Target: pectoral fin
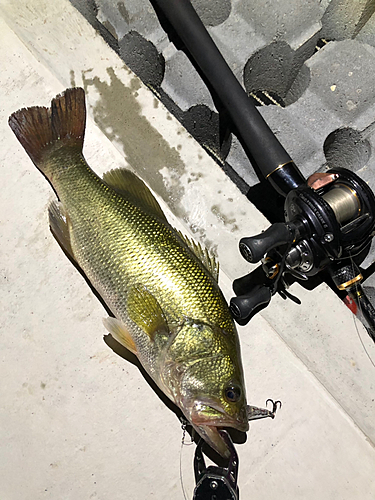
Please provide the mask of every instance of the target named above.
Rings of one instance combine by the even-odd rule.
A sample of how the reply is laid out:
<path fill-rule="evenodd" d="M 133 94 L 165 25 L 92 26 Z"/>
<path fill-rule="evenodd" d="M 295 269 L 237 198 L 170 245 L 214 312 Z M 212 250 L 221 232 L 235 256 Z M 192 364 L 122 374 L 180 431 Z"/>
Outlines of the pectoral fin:
<path fill-rule="evenodd" d="M 108 317 L 103 319 L 103 323 L 105 327 L 113 337 L 116 340 L 130 351 L 136 355 L 137 355 L 137 351 L 136 346 L 132 337 L 128 329 L 124 323 L 117 319 L 112 317 Z"/>
<path fill-rule="evenodd" d="M 166 319 L 160 305 L 155 297 L 142 285 L 137 285 L 132 287 L 129 293 L 127 303 L 127 311 L 131 320 L 135 322 L 150 338 L 154 342 L 156 334 L 168 334 L 169 331 Z"/>

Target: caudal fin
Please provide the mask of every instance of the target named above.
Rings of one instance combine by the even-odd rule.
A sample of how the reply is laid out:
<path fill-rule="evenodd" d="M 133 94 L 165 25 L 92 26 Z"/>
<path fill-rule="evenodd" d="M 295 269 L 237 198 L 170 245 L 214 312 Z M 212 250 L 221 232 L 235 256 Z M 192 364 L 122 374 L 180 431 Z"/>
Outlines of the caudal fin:
<path fill-rule="evenodd" d="M 37 106 L 18 110 L 9 117 L 9 124 L 12 130 L 36 166 L 40 168 L 42 164 L 47 158 L 49 153 L 55 151 L 56 147 L 67 145 L 76 147 L 82 150 L 84 137 L 86 117 L 85 98 L 85 94 L 83 88 L 73 88 L 65 90 L 61 95 L 56 96 L 51 103 L 51 108 L 41 107 Z"/>

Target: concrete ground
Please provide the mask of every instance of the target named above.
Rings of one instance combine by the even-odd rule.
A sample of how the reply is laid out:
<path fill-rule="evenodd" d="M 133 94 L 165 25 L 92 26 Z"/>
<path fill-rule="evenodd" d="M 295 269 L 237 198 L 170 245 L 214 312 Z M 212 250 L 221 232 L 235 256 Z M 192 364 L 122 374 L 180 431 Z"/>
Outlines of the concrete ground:
<path fill-rule="evenodd" d="M 151 6 L 146 0 L 96 1 L 1 0 L 0 5 L 0 106 L 2 194 L 1 199 L 1 313 L 0 496 L 4 500 L 96 498 L 100 499 L 183 498 L 179 468 L 187 497 L 191 499 L 194 483 L 192 468 L 194 446 L 181 446 L 182 433 L 178 419 L 157 396 L 127 354 L 106 334 L 100 319 L 107 314 L 80 275 L 63 254 L 48 229 L 47 207 L 54 194 L 28 158 L 6 124 L 9 114 L 23 106 L 47 105 L 52 97 L 73 84 L 85 87 L 89 115 L 85 148 L 86 159 L 99 174 L 121 165 L 134 169 L 151 187 L 174 226 L 207 245 L 220 258 L 222 291 L 230 298 L 232 280 L 252 269 L 240 257 L 237 247 L 240 237 L 260 232 L 270 224 L 242 192 L 258 183 L 234 136 L 228 144 L 219 144 L 212 98 L 184 54 L 169 42 Z M 274 421 L 253 422 L 246 443 L 239 445 L 241 499 L 372 499 L 375 495 L 375 400 L 375 349 L 362 326 L 324 284 L 309 292 L 294 284 L 291 291 L 303 301 L 301 307 L 274 297 L 270 306 L 239 330 L 249 403 L 262 406 L 267 398 L 280 399 L 284 405 Z M 375 187 L 372 125 L 375 117 L 373 1 L 322 1 L 194 0 L 194 4 L 237 76 L 257 101 L 269 96 L 279 104 L 258 108 L 306 176 L 322 166 L 346 164 Z M 350 141 L 341 128 L 360 131 L 360 140 Z M 240 189 L 223 171 L 230 170 Z"/>

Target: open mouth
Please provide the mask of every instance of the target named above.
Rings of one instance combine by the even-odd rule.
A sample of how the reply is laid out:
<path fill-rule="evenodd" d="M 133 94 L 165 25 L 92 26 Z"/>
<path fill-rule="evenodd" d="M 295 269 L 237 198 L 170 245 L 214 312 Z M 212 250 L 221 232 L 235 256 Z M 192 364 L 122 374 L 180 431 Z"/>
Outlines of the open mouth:
<path fill-rule="evenodd" d="M 190 420 L 194 428 L 207 443 L 217 452 L 225 458 L 229 458 L 230 452 L 227 444 L 219 432 L 219 429 L 228 427 L 236 429 L 245 433 L 249 428 L 249 426 L 245 409 L 241 409 L 236 416 L 231 416 L 224 412 L 221 406 L 211 401 L 209 403 L 201 402 L 196 402 L 193 406 L 190 416 Z"/>

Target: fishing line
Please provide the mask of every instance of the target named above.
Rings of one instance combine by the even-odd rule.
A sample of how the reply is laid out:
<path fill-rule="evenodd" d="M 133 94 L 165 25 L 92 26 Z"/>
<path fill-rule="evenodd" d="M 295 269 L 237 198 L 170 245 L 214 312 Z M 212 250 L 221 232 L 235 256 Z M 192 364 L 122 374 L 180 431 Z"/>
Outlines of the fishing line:
<path fill-rule="evenodd" d="M 358 337 L 367 356 L 369 360 L 374 367 L 375 369 L 375 364 L 370 355 L 364 343 L 358 328 L 358 321 L 359 321 L 356 314 L 353 314 L 353 318 L 354 324 L 357 334 Z M 350 253 L 349 256 L 352 266 L 353 274 L 354 276 L 355 272 L 354 261 Z M 358 302 L 358 307 L 361 315 L 363 318 L 363 313 L 361 303 L 359 299 Z M 356 292 L 358 292 L 358 284 L 355 284 Z"/>
<path fill-rule="evenodd" d="M 184 498 L 184 500 L 187 500 L 186 492 L 185 491 L 183 482 L 182 463 L 182 451 L 184 446 L 190 446 L 194 443 L 192 435 L 191 437 L 191 441 L 189 442 L 185 442 L 186 431 L 187 423 L 184 419 L 181 418 L 181 428 L 183 432 L 182 437 L 180 451 L 180 458 L 179 462 L 180 472 L 180 481 L 183 494 Z"/>

